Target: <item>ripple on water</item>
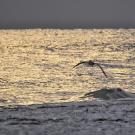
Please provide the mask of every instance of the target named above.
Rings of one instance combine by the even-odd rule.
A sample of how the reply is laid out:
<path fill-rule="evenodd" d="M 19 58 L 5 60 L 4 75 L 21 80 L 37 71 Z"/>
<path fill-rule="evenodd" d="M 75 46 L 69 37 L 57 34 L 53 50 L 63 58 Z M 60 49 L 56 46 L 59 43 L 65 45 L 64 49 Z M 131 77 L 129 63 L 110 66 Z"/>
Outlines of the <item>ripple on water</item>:
<path fill-rule="evenodd" d="M 1 78 L 0 79 L 0 95 L 1 101 L 5 104 L 29 104 L 38 103 L 55 102 L 59 102 L 76 101 L 81 99 L 79 97 L 90 91 L 96 90 L 105 87 L 119 87 L 135 93 L 135 88 L 133 87 L 135 80 L 135 70 L 134 57 L 135 39 L 132 33 L 134 33 L 135 30 L 122 29 L 116 30 L 111 29 L 93 30 L 50 30 L 44 29 L 42 30 L 30 30 L 26 32 L 28 30 L 10 30 L 7 34 L 6 30 L 0 31 L 0 49 L 2 50 L 0 54 L 0 60 L 1 64 L 0 71 Z M 99 62 L 104 69 L 108 76 L 108 78 L 105 78 L 100 70 L 96 67 L 90 67 L 90 68 L 81 66 L 73 70 L 73 66 L 82 60 L 88 60 L 90 59 Z"/>

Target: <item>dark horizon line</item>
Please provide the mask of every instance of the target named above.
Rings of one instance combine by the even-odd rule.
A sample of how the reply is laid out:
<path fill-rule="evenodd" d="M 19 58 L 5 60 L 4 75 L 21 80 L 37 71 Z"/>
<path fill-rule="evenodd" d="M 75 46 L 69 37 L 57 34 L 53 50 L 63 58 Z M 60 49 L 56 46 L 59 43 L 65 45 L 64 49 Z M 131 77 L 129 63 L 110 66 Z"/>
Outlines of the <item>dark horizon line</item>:
<path fill-rule="evenodd" d="M 132 25 L 128 26 L 51 26 L 47 25 L 49 26 L 45 26 L 35 25 L 31 26 L 27 25 L 29 26 L 0 26 L 0 30 L 7 29 L 135 29 L 135 26 L 130 26 Z"/>

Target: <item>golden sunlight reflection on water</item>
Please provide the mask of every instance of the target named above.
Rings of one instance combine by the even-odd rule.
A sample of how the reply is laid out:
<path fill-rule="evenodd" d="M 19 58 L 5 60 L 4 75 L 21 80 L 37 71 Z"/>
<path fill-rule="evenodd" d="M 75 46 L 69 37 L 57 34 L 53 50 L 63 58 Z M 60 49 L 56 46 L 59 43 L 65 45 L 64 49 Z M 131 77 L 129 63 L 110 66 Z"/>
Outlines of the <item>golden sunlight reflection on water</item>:
<path fill-rule="evenodd" d="M 135 50 L 135 29 L 106 29 L 98 30 L 94 29 L 84 30 L 79 29 L 75 30 L 66 30 L 38 29 L 32 30 L 0 30 L 0 98 L 0 104 L 3 105 L 34 104 L 41 103 L 76 101 L 81 100 L 80 97 L 86 93 L 92 91 L 105 87 L 119 87 L 132 92 L 135 92 L 135 63 L 134 65 L 135 57 L 134 58 Z M 98 67 L 85 67 L 81 65 L 77 68 L 73 70 L 73 66 L 82 60 L 90 60 L 88 59 L 94 60 L 102 64 L 102 66 L 109 77 L 105 78 L 101 71 Z"/>

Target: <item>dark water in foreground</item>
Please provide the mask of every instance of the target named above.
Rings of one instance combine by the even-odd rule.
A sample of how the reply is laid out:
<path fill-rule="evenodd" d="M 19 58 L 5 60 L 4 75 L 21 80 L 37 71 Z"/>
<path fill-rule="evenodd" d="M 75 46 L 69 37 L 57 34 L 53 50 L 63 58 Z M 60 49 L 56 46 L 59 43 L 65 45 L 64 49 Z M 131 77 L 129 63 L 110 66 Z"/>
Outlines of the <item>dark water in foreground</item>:
<path fill-rule="evenodd" d="M 75 101 L 81 100 L 80 97 L 86 93 L 90 91 L 94 91 L 101 88 L 106 87 L 119 87 L 123 89 L 131 92 L 135 92 L 135 30 L 133 29 L 120 29 L 88 30 L 48 30 L 50 29 L 42 30 L 38 29 L 36 30 L 0 30 L 0 65 L 1 63 L 0 72 L 0 104 L 3 105 L 31 104 L 44 103 L 60 102 Z M 98 67 L 85 67 L 80 65 L 78 68 L 74 69 L 72 67 L 76 64 L 82 60 L 88 60 L 90 59 L 100 63 L 103 68 L 108 76 L 106 79 Z"/>

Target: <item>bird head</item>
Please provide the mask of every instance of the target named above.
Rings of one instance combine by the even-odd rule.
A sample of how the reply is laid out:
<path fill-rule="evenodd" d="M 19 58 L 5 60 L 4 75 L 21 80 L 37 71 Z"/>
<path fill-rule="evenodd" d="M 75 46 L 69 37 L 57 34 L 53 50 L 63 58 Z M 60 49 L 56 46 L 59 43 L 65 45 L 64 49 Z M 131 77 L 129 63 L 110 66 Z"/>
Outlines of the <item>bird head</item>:
<path fill-rule="evenodd" d="M 89 65 L 93 66 L 95 63 L 91 60 L 88 61 Z"/>

